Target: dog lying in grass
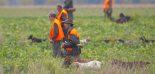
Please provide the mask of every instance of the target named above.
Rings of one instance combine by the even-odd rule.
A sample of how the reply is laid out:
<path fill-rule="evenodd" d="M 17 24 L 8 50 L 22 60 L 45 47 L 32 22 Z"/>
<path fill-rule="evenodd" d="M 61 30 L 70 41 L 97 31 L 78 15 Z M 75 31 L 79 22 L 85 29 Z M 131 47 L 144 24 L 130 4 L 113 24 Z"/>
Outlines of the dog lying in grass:
<path fill-rule="evenodd" d="M 139 61 L 127 62 L 119 60 L 114 59 L 111 63 L 112 66 L 115 66 L 125 68 L 126 70 L 129 69 L 141 68 L 145 68 L 149 63 L 150 65 L 150 62 Z"/>
<path fill-rule="evenodd" d="M 155 41 L 155 40 L 150 40 L 148 38 L 147 40 L 145 36 L 141 36 L 139 39 L 144 43 L 154 43 Z"/>
<path fill-rule="evenodd" d="M 131 46 L 134 45 L 139 44 L 139 41 L 137 40 L 131 40 L 119 39 L 106 39 L 104 40 L 103 41 L 103 42 L 108 44 L 109 43 L 118 43 Z"/>
<path fill-rule="evenodd" d="M 123 43 L 123 44 L 127 42 L 123 39 L 104 39 L 103 42 L 108 43 Z"/>
<path fill-rule="evenodd" d="M 30 35 L 28 38 L 29 41 L 30 39 L 32 43 L 40 43 L 44 41 L 46 41 L 46 39 L 42 39 L 34 37 L 32 36 L 34 35 Z"/>
<path fill-rule="evenodd" d="M 150 43 L 154 43 L 155 41 L 155 40 L 151 39 L 148 39 L 144 36 L 140 36 L 142 37 L 138 37 L 140 38 L 136 40 L 132 40 L 118 39 L 114 39 L 116 38 L 110 39 L 104 39 L 103 42 L 108 44 L 109 43 L 121 43 L 127 45 L 133 45 L 141 43 L 141 42 L 145 44 Z"/>
<path fill-rule="evenodd" d="M 86 63 L 82 62 L 83 63 L 79 62 L 74 62 L 74 65 L 80 70 L 89 69 L 93 70 L 97 70 L 101 69 L 101 62 L 100 61 L 92 60 L 94 61 L 84 62 Z"/>
<path fill-rule="evenodd" d="M 122 13 L 121 12 L 119 16 L 120 18 L 116 20 L 116 23 L 122 24 L 127 22 L 132 18 L 130 16 L 126 16 Z"/>

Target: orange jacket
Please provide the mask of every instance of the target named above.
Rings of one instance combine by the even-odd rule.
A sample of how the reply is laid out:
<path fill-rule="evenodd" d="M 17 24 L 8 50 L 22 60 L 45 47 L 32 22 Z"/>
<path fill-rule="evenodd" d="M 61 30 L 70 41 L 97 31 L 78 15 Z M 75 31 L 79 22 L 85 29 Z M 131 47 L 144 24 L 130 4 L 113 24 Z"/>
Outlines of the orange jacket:
<path fill-rule="evenodd" d="M 105 0 L 103 4 L 103 8 L 105 12 L 106 11 L 110 8 L 112 7 L 112 0 Z"/>
<path fill-rule="evenodd" d="M 54 36 L 54 24 L 56 24 L 58 28 L 58 34 L 54 40 L 55 41 L 59 41 L 63 39 L 64 38 L 64 34 L 61 26 L 61 22 L 57 19 L 55 19 L 53 24 L 52 25 L 51 30 L 50 28 L 50 33 L 49 37 L 50 41 Z"/>
<path fill-rule="evenodd" d="M 62 9 L 62 11 L 58 13 L 57 18 L 58 20 L 62 21 L 62 15 L 64 14 L 66 19 L 67 17 L 68 19 L 68 12 L 64 9 Z"/>

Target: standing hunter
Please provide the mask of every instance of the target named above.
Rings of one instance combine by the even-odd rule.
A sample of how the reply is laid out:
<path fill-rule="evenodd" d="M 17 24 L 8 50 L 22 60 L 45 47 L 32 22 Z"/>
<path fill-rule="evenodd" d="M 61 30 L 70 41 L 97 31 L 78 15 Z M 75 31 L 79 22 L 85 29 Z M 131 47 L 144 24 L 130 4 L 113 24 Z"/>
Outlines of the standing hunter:
<path fill-rule="evenodd" d="M 57 16 L 56 17 L 61 23 L 62 26 L 62 21 L 66 20 L 67 18 L 68 20 L 68 12 L 64 9 L 63 8 L 61 5 L 57 5 Z"/>
<path fill-rule="evenodd" d="M 111 17 L 112 13 L 113 7 L 112 9 L 113 5 L 113 0 L 104 0 L 103 5 L 103 10 L 105 14 L 105 16 L 111 20 L 112 20 L 112 15 Z"/>
<path fill-rule="evenodd" d="M 50 12 L 49 17 L 51 23 L 51 27 L 49 37 L 50 42 L 53 44 L 53 56 L 56 57 L 61 57 L 63 55 L 61 49 L 61 44 L 64 37 L 64 33 L 61 25 L 61 21 L 56 18 L 56 14 L 52 13 L 51 14 Z"/>
<path fill-rule="evenodd" d="M 64 7 L 62 7 L 66 10 L 67 10 L 69 18 L 71 21 L 72 23 L 73 21 L 73 17 L 74 19 L 73 13 L 75 10 L 75 9 L 73 5 L 73 0 L 64 0 Z"/>

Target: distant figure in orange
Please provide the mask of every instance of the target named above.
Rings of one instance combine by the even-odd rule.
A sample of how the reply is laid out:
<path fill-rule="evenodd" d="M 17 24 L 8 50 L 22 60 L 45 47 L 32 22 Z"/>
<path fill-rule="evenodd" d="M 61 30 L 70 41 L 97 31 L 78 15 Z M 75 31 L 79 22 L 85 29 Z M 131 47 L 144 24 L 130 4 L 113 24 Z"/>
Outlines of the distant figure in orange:
<path fill-rule="evenodd" d="M 111 13 L 112 15 L 112 10 L 113 0 L 104 0 L 103 5 L 103 10 L 105 14 L 106 17 L 112 20 Z"/>

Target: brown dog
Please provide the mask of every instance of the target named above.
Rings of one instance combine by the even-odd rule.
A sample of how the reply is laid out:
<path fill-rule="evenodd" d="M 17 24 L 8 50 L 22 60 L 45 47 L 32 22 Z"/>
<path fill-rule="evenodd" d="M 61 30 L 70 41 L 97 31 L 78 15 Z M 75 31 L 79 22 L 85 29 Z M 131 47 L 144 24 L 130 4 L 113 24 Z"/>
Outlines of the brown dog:
<path fill-rule="evenodd" d="M 154 43 L 155 41 L 155 40 L 150 40 L 148 38 L 147 40 L 145 36 L 141 36 L 139 39 L 144 43 Z"/>
<path fill-rule="evenodd" d="M 127 69 L 131 69 L 140 68 L 144 68 L 149 64 L 151 63 L 149 62 L 139 61 L 127 62 L 115 59 L 111 62 L 111 65 L 115 66 L 113 65 Z"/>
<path fill-rule="evenodd" d="M 40 43 L 44 41 L 46 41 L 46 39 L 41 39 L 34 37 L 32 36 L 34 35 L 30 35 L 28 38 L 28 40 L 31 40 L 33 44 L 34 43 Z"/>

